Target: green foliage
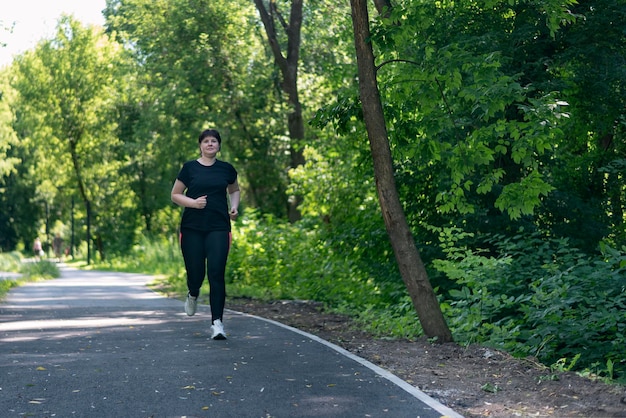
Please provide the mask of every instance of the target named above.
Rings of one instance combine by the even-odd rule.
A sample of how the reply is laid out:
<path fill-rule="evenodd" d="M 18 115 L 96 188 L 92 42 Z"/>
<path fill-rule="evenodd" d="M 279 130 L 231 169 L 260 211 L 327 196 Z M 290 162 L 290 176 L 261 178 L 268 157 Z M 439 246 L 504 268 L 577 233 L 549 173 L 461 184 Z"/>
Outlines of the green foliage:
<path fill-rule="evenodd" d="M 27 164 L 20 164 L 28 156 L 20 148 L 17 134 L 12 128 L 16 118 L 11 110 L 11 104 L 15 101 L 16 91 L 10 85 L 11 73 L 10 66 L 5 69 L 0 70 L 0 208 L 0 251 L 13 251 L 18 247 L 20 237 L 34 238 L 36 234 L 33 227 L 33 215 L 37 214 L 40 207 L 26 204 L 28 200 L 28 196 L 32 196 L 34 186 L 24 179 L 28 170 Z"/>
<path fill-rule="evenodd" d="M 56 263 L 46 260 L 42 260 L 35 262 L 27 262 L 22 264 L 20 271 L 24 278 L 29 279 L 49 279 L 56 278 L 60 277 L 60 271 Z"/>
<path fill-rule="evenodd" d="M 21 266 L 22 257 L 20 253 L 15 251 L 8 253 L 0 253 L 0 271 L 5 272 L 18 272 Z"/>
<path fill-rule="evenodd" d="M 350 270 L 355 271 L 355 284 L 362 280 L 376 286 L 375 299 L 370 302 L 377 309 L 386 309 L 403 304 L 406 291 L 400 276 L 380 211 L 373 178 L 371 160 L 364 150 L 365 144 L 356 142 L 332 145 L 333 151 L 323 154 L 309 148 L 305 149 L 306 164 L 290 172 L 291 188 L 303 198 L 301 213 L 309 218 L 300 227 L 317 229 L 316 239 L 323 242 L 323 247 L 330 249 L 326 259 L 336 264 L 349 260 Z M 339 182 L 337 176 L 345 180 Z"/>
<path fill-rule="evenodd" d="M 21 254 L 16 251 L 11 253 L 0 253 L 0 272 L 8 272 L 19 273 L 19 278 L 7 278 L 0 280 L 0 299 L 2 299 L 11 289 L 20 285 L 25 282 L 46 279 L 58 278 L 60 275 L 60 270 L 56 264 L 47 260 L 42 260 L 35 262 L 23 262 Z"/>
<path fill-rule="evenodd" d="M 10 156 L 9 150 L 18 144 L 18 141 L 14 131 L 10 128 L 13 121 L 13 116 L 9 106 L 10 102 L 9 99 L 13 99 L 14 92 L 10 88 L 8 80 L 8 72 L 2 72 L 0 75 L 0 159 L 0 179 L 15 171 L 15 166 L 21 161 L 17 158 Z"/>
<path fill-rule="evenodd" d="M 233 246 L 228 265 L 228 276 L 231 283 L 231 294 L 246 295 L 237 290 L 253 286 L 263 289 L 263 299 L 311 299 L 333 304 L 347 302 L 345 293 L 362 294 L 351 282 L 350 265 L 347 259 L 336 265 L 332 249 L 321 240 L 319 230 L 306 228 L 301 224 L 293 225 L 269 216 L 259 218 L 248 212 L 245 220 L 242 220 L 233 233 Z M 330 282 L 338 284 L 339 292 L 326 292 Z"/>
<path fill-rule="evenodd" d="M 347 236 L 328 236 L 323 225 L 318 225 L 310 219 L 292 225 L 268 216 L 256 217 L 247 213 L 246 219 L 236 226 L 233 236 L 233 244 L 227 268 L 230 295 L 255 297 L 263 299 L 304 299 L 322 302 L 328 308 L 352 315 L 362 323 L 364 327 L 380 335 L 411 338 L 420 335 L 421 330 L 414 310 L 401 281 L 395 272 L 395 281 L 381 276 L 381 268 L 375 264 L 362 263 L 355 255 L 364 250 L 355 244 L 351 256 L 340 242 L 351 238 Z"/>
<path fill-rule="evenodd" d="M 160 236 L 143 236 L 138 244 L 134 245 L 128 252 L 111 257 L 97 264 L 95 268 L 118 270 L 130 272 L 139 272 L 158 275 L 167 275 L 179 278 L 184 275 L 184 267 L 177 237 L 173 235 L 166 237 Z"/>
<path fill-rule="evenodd" d="M 610 358 L 604 366 L 599 362 L 594 363 L 588 368 L 581 372 L 580 371 L 580 375 L 595 380 L 599 380 L 607 384 L 611 384 L 616 381 L 616 377 L 614 368 L 615 364 Z M 621 379 L 617 379 L 619 383 L 624 383 L 625 379 L 622 377 Z"/>
<path fill-rule="evenodd" d="M 389 305 L 385 307 L 380 304 L 372 305 L 356 306 L 351 309 L 338 309 L 339 312 L 345 313 L 351 316 L 360 324 L 362 328 L 381 338 L 391 338 L 414 339 L 423 335 L 419 321 L 411 300 L 408 295 L 404 295 L 397 304 Z"/>
<path fill-rule="evenodd" d="M 13 288 L 19 286 L 20 282 L 17 280 L 10 279 L 6 279 L 4 280 L 0 280 L 0 299 L 1 299 Z"/>
<path fill-rule="evenodd" d="M 541 202 L 541 196 L 545 196 L 555 188 L 545 182 L 537 171 L 533 171 L 519 182 L 506 185 L 495 202 L 495 207 L 509 214 L 512 219 L 517 219 L 524 215 L 532 215 Z"/>
<path fill-rule="evenodd" d="M 433 203 L 439 212 L 462 215 L 484 210 L 491 205 L 507 213 L 511 219 L 518 219 L 522 215 L 533 214 L 544 196 L 553 189 L 539 170 L 539 157 L 550 151 L 562 134 L 559 128 L 565 102 L 557 99 L 559 94 L 539 92 L 521 83 L 522 73 L 512 72 L 508 64 L 514 51 L 504 48 L 507 35 L 496 31 L 509 32 L 515 12 L 501 14 L 491 9 L 472 8 L 462 3 L 423 4 L 419 2 L 404 2 L 396 8 L 391 19 L 383 20 L 374 26 L 373 42 L 379 49 L 379 83 L 394 153 L 397 160 L 414 160 L 412 171 L 416 173 L 428 172 L 434 185 L 420 186 L 437 195 Z M 497 194 L 497 201 L 479 198 L 489 193 Z M 509 8 L 503 3 L 497 2 L 497 8 Z M 540 9 L 549 3 L 531 6 Z M 469 20 L 475 23 L 468 27 Z"/>
<path fill-rule="evenodd" d="M 89 219 L 97 245 L 92 246 L 104 257 L 108 246 L 118 235 L 122 239 L 114 244 L 119 248 L 132 241 L 137 219 L 136 212 L 130 209 L 133 194 L 127 178 L 121 170 L 124 166 L 124 158 L 119 158 L 120 139 L 114 135 L 116 123 L 113 112 L 121 79 L 118 66 L 122 64 L 121 46 L 96 27 L 85 27 L 70 16 L 62 16 L 58 23 L 55 38 L 41 41 L 32 51 L 28 51 L 15 60 L 12 86 L 17 93 L 12 105 L 15 115 L 14 128 L 20 140 L 21 151 L 30 162 L 25 177 L 36 191 L 29 198 L 31 205 L 45 207 L 45 221 L 35 219 L 30 221 L 48 232 L 52 220 L 70 216 L 70 199 L 80 204 L 81 208 L 90 208 Z M 22 236 L 23 241 L 32 240 L 33 236 Z M 106 222 L 116 218 L 115 227 Z M 124 209 L 124 214 L 116 213 Z"/>
<path fill-rule="evenodd" d="M 496 236 L 485 242 L 490 250 L 473 250 L 449 244 L 446 249 L 447 259 L 434 261 L 434 266 L 456 282 L 459 287 L 450 291 L 450 299 L 443 303 L 444 310 L 451 321 L 450 325 L 459 340 L 490 344 L 521 356 L 534 355 L 545 363 L 552 364 L 562 358 L 574 358 L 579 355 L 577 369 L 588 368 L 597 363 L 612 362 L 614 374 L 624 378 L 626 371 L 626 323 L 622 317 L 626 303 L 626 247 L 619 251 L 603 245 L 601 258 L 588 256 L 569 246 L 567 240 L 543 239 L 535 234 L 522 234 L 512 237 Z"/>

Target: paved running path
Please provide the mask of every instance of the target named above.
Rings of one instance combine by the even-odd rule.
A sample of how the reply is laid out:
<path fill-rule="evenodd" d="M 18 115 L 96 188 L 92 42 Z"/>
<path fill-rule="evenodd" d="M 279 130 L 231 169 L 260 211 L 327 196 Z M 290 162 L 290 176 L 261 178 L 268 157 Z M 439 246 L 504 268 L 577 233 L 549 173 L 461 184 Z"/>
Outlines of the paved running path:
<path fill-rule="evenodd" d="M 13 289 L 0 305 L 0 416 L 5 417 L 266 417 L 411 417 L 432 418 L 446 416 L 458 418 L 462 417 L 398 378 L 374 365 L 314 336 L 272 321 L 228 310 L 224 320 L 228 341 L 215 341 L 209 338 L 209 306 L 200 306 L 195 317 L 186 317 L 181 302 L 159 296 L 144 285 L 153 279 L 143 275 L 84 271 L 62 268 L 62 278 L 29 284 Z"/>

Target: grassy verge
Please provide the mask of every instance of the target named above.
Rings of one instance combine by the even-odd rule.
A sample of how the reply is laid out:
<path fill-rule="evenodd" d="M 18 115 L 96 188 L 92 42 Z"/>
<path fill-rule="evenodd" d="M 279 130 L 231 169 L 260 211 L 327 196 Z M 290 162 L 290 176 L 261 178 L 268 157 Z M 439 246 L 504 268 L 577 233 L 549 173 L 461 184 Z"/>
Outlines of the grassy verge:
<path fill-rule="evenodd" d="M 0 253 L 0 272 L 13 273 L 19 274 L 19 276 L 0 279 L 0 299 L 3 299 L 10 290 L 27 282 L 55 278 L 60 277 L 60 272 L 56 263 L 46 260 L 26 260 L 16 251 L 11 253 Z"/>

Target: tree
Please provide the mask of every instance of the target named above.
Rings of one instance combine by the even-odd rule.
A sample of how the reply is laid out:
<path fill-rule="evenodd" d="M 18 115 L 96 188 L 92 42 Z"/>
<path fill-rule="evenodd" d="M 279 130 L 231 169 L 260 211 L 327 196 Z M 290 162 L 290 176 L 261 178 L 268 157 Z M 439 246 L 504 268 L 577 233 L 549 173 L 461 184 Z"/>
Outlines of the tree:
<path fill-rule="evenodd" d="M 72 17 L 63 16 L 58 23 L 56 37 L 51 40 L 43 41 L 33 51 L 29 51 L 17 59 L 14 86 L 20 95 L 14 104 L 17 114 L 17 131 L 21 138 L 32 150 L 32 160 L 26 162 L 32 169 L 31 175 L 37 182 L 37 191 L 46 203 L 62 189 L 66 194 L 75 189 L 86 208 L 88 236 L 93 220 L 95 243 L 104 258 L 103 237 L 107 232 L 107 228 L 98 228 L 100 221 L 115 218 L 115 210 L 123 206 L 128 194 L 126 183 L 119 175 L 120 161 L 115 158 L 115 149 L 118 144 L 114 134 L 115 124 L 110 115 L 115 97 L 116 75 L 115 70 L 120 48 L 99 30 L 92 27 L 84 27 Z M 88 240 L 88 261 L 91 246 Z"/>
<path fill-rule="evenodd" d="M 532 225 L 534 212 L 554 187 L 549 181 L 554 147 L 563 139 L 562 128 L 567 115 L 562 110 L 567 104 L 545 70 L 541 71 L 529 61 L 523 61 L 525 73 L 515 73 L 521 65 L 509 65 L 516 58 L 514 45 L 525 43 L 525 48 L 543 52 L 549 50 L 550 39 L 562 24 L 574 21 L 567 8 L 572 2 L 547 0 L 533 5 L 522 4 L 511 7 L 505 2 L 494 2 L 495 12 L 488 8 L 479 8 L 463 3 L 404 2 L 401 9 L 382 8 L 385 12 L 370 34 L 366 4 L 353 2 L 353 18 L 361 17 L 361 50 L 356 38 L 363 115 L 372 145 L 377 182 L 381 182 L 383 170 L 376 168 L 376 159 L 385 155 L 390 143 L 399 162 L 386 178 L 401 174 L 413 183 L 402 185 L 406 204 L 415 225 L 439 228 L 446 223 L 479 230 L 494 220 L 494 208 L 509 216 L 509 227 L 516 231 L 515 220 Z M 397 214 L 383 206 L 384 192 L 395 191 L 390 181 L 386 187 L 378 187 L 384 218 Z M 381 146 L 374 149 L 372 138 L 386 138 Z M 375 67 L 372 44 L 376 46 L 379 65 Z M 544 23 L 541 16 L 548 11 L 550 18 Z M 364 61 L 371 67 L 363 72 Z M 401 237 L 391 245 L 399 246 Z M 415 181 L 410 177 L 418 177 L 425 181 Z M 388 126 L 394 136 L 389 139 Z"/>
<path fill-rule="evenodd" d="M 372 46 L 370 42 L 369 17 L 366 0 L 351 0 L 353 26 L 358 68 L 360 98 L 363 109 L 363 117 L 366 127 L 371 149 L 379 200 L 388 235 L 392 245 L 400 271 L 426 336 L 436 337 L 438 342 L 450 342 L 453 338 L 444 318 L 424 265 L 407 222 L 399 199 L 394 177 L 394 170 L 384 116 L 376 79 L 376 71 Z"/>
<path fill-rule="evenodd" d="M 24 156 L 23 151 L 19 146 L 19 139 L 13 128 L 14 120 L 14 114 L 10 106 L 15 97 L 16 92 L 9 84 L 11 70 L 9 66 L 0 72 L 0 208 L 0 251 L 12 251 L 17 245 L 21 235 L 29 244 L 36 234 L 35 230 L 36 224 L 33 220 L 41 208 L 37 206 L 22 204 L 27 196 L 31 195 L 33 187 L 31 183 L 23 177 L 27 168 L 22 163 Z"/>
<path fill-rule="evenodd" d="M 599 240 L 608 239 L 618 246 L 626 241 L 626 130 L 626 90 L 623 85 L 626 78 L 626 38 L 622 32 L 626 19 L 626 2 L 613 0 L 582 1 L 572 7 L 572 14 L 578 17 L 576 23 L 566 26 L 557 34 L 551 58 L 551 73 L 556 75 L 555 82 L 563 86 L 564 96 L 568 103 L 571 116 L 565 130 L 565 139 L 558 147 L 558 164 L 552 168 L 552 174 L 558 193 L 551 199 L 543 212 L 541 222 L 557 236 L 569 237 L 575 245 L 588 251 L 597 251 Z"/>
<path fill-rule="evenodd" d="M 281 87 L 287 96 L 290 112 L 288 116 L 288 127 L 290 142 L 291 167 L 295 168 L 304 163 L 303 148 L 303 140 L 305 136 L 305 127 L 299 95 L 298 86 L 298 69 L 300 53 L 301 31 L 303 16 L 303 0 L 292 0 L 288 21 L 282 14 L 275 0 L 269 0 L 267 7 L 263 0 L 254 0 L 264 26 L 268 42 L 276 64 L 281 71 L 282 79 Z M 290 204 L 288 217 L 292 222 L 298 220 L 300 216 L 297 207 L 301 199 L 297 196 Z M 281 42 L 281 37 L 278 28 L 282 28 L 286 42 Z"/>

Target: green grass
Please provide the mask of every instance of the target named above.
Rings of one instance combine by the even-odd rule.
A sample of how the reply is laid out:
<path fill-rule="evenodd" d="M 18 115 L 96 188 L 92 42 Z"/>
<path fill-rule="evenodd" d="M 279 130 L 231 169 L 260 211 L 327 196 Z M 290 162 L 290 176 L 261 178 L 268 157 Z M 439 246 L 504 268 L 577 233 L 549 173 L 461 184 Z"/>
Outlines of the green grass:
<path fill-rule="evenodd" d="M 56 278 L 60 276 L 60 272 L 58 266 L 54 263 L 47 260 L 31 261 L 33 260 L 26 260 L 16 251 L 11 253 L 0 253 L 0 271 L 20 274 L 18 278 L 13 278 L 0 280 L 0 299 L 3 299 L 10 290 L 27 282 Z"/>

